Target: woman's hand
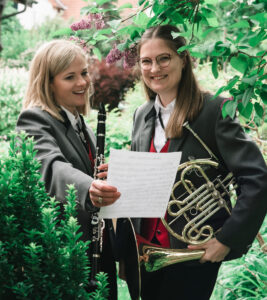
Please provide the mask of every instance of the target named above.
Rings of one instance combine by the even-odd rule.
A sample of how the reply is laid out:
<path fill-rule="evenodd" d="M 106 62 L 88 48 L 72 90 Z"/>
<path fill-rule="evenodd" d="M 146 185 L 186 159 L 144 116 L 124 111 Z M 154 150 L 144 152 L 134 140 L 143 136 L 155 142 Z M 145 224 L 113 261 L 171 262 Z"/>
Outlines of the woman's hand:
<path fill-rule="evenodd" d="M 216 238 L 212 238 L 212 239 L 205 243 L 200 245 L 188 245 L 188 249 L 193 250 L 205 250 L 205 254 L 201 257 L 200 262 L 203 263 L 208 261 L 213 262 L 221 262 L 230 251 L 229 247 L 219 242 Z"/>
<path fill-rule="evenodd" d="M 105 179 L 107 178 L 108 170 L 108 163 L 104 163 L 106 164 L 103 164 L 98 167 L 99 173 L 97 173 L 98 180 L 99 179 Z"/>
<path fill-rule="evenodd" d="M 116 187 L 109 185 L 106 181 L 100 180 L 94 180 L 91 185 L 89 192 L 91 201 L 94 206 L 99 207 L 107 206 L 112 204 L 121 196 L 120 192 L 118 192 Z"/>

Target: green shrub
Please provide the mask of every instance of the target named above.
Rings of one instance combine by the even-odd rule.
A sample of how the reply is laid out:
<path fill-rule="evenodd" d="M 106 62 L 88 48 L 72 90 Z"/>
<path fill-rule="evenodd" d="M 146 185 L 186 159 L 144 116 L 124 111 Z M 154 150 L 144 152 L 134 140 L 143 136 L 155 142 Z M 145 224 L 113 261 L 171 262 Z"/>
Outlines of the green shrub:
<path fill-rule="evenodd" d="M 266 274 L 267 267 L 266 252 L 264 253 L 260 248 L 259 243 L 255 240 L 252 247 L 248 253 L 239 259 L 223 263 L 219 273 L 218 279 L 211 300 L 223 299 L 223 300 L 246 299 L 250 299 L 261 300 L 266 299 L 267 291 L 267 272 Z M 265 246 L 266 248 L 267 234 L 267 217 L 260 231 L 265 241 Z"/>
<path fill-rule="evenodd" d="M 27 74 L 25 69 L 18 69 L 14 70 L 7 68 L 0 70 L 0 108 L 1 112 L 0 121 L 0 136 L 8 135 L 11 131 L 15 129 L 16 122 L 19 114 L 22 107 L 22 103 L 26 82 L 26 78 Z"/>
<path fill-rule="evenodd" d="M 0 161 L 0 274 L 0 299 L 105 299 L 107 295 L 107 274 L 98 274 L 99 286 L 93 295 L 88 294 L 85 289 L 88 283 L 89 269 L 87 252 L 89 243 L 78 240 L 82 233 L 78 233 L 79 226 L 76 217 L 76 192 L 73 185 L 68 186 L 68 195 L 63 210 L 63 219 L 61 205 L 53 198 L 49 198 L 45 191 L 44 184 L 39 173 L 40 164 L 34 157 L 35 153 L 32 139 L 27 140 L 26 134 L 21 133 L 19 138 L 12 133 L 8 157 Z"/>

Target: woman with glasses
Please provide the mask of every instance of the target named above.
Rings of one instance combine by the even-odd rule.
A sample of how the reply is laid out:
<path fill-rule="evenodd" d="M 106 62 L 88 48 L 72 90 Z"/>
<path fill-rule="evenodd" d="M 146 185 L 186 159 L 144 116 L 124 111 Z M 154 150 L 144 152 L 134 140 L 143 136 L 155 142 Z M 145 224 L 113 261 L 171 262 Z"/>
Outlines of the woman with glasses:
<path fill-rule="evenodd" d="M 178 52 L 179 48 L 185 46 L 185 39 L 178 34 L 178 28 L 168 25 L 149 28 L 143 35 L 138 46 L 138 65 L 148 101 L 136 110 L 134 117 L 131 151 L 162 152 L 171 152 L 178 151 L 182 152 L 181 164 L 199 159 L 213 160 L 219 165 L 215 171 L 207 165 L 202 170 L 209 175 L 211 180 L 223 178 L 232 172 L 238 185 L 237 192 L 237 201 L 230 217 L 225 208 L 216 213 L 203 224 L 215 227 L 215 235 L 210 240 L 195 246 L 176 239 L 167 231 L 161 220 L 157 219 L 131 219 L 138 240 L 143 240 L 161 247 L 175 249 L 187 248 L 193 250 L 201 249 L 205 251 L 200 260 L 177 263 L 149 273 L 141 265 L 141 295 L 142 299 L 158 300 L 162 299 L 201 300 L 209 299 L 215 284 L 219 268 L 222 261 L 239 257 L 247 252 L 259 229 L 266 213 L 267 172 L 266 165 L 260 152 L 256 145 L 246 136 L 237 120 L 227 117 L 223 119 L 221 109 L 225 99 L 219 97 L 213 100 L 211 95 L 200 90 L 193 72 L 190 54 L 186 51 Z M 134 257 L 133 244 L 130 243 L 130 228 L 128 220 L 118 220 L 117 232 L 122 270 L 120 275 L 126 278 L 132 298 L 138 297 L 133 286 L 137 283 L 129 269 L 132 265 L 129 261 Z M 186 212 L 189 220 L 182 220 L 175 225 L 179 233 L 185 225 L 196 213 L 196 205 Z M 193 169 L 186 179 L 185 184 L 194 191 L 194 187 L 190 186 L 191 179 L 202 181 L 200 171 Z M 180 175 L 178 171 L 176 181 L 180 180 Z M 231 209 L 229 196 L 226 200 Z M 166 215 L 165 219 L 171 218 Z"/>

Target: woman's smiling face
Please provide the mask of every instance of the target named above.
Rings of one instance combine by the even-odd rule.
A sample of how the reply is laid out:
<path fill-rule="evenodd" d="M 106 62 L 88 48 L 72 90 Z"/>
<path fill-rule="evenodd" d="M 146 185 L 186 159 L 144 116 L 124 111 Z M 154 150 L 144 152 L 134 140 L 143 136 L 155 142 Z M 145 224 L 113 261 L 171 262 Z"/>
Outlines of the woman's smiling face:
<path fill-rule="evenodd" d="M 178 86 L 180 82 L 184 63 L 183 59 L 179 57 L 177 53 L 172 50 L 164 40 L 158 38 L 154 38 L 147 41 L 141 46 L 140 51 L 140 59 L 141 73 L 144 81 L 147 86 L 153 91 L 159 95 L 163 104 L 167 104 L 173 100 L 177 95 Z M 168 66 L 160 67 L 158 58 L 164 54 L 169 55 L 170 59 Z M 142 68 L 142 62 L 146 64 L 146 61 L 151 63 L 151 69 Z"/>
<path fill-rule="evenodd" d="M 55 76 L 51 84 L 51 87 L 57 104 L 62 106 L 69 110 L 70 112 L 74 113 L 78 107 L 84 106 L 87 99 L 87 93 L 90 83 L 90 79 L 88 73 L 88 69 L 86 59 L 80 55 L 77 55 L 73 61 L 65 71 L 61 72 Z"/>

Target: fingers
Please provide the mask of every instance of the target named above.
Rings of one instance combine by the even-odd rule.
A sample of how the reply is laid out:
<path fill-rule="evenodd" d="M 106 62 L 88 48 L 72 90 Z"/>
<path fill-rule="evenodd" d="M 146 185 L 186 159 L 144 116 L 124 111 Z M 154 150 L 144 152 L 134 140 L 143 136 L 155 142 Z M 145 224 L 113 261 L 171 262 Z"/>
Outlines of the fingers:
<path fill-rule="evenodd" d="M 103 164 L 98 167 L 98 171 L 100 172 L 97 173 L 97 177 L 100 179 L 105 179 L 107 178 L 108 170 L 108 164 L 106 163 L 104 164 Z"/>
<path fill-rule="evenodd" d="M 212 238 L 212 239 L 205 243 L 200 245 L 190 245 L 189 244 L 188 249 L 193 250 L 201 250 L 199 249 L 205 250 L 205 251 L 204 255 L 200 258 L 200 262 L 203 263 L 208 261 L 213 263 L 222 261 L 225 257 L 230 251 L 229 247 L 219 242 L 216 238 Z"/>
<path fill-rule="evenodd" d="M 206 258 L 206 250 L 205 252 L 206 248 L 207 248 L 205 244 L 200 244 L 202 245 L 188 245 L 188 249 L 193 250 L 203 250 L 205 251 L 201 257 L 199 260 L 199 262 L 203 264 L 204 263 L 208 261 Z"/>
<path fill-rule="evenodd" d="M 99 180 L 94 180 L 91 185 L 89 192 L 91 201 L 95 207 L 102 207 L 107 206 L 112 204 L 119 198 L 121 194 L 118 192 L 116 187 L 108 185 L 105 181 Z"/>
<path fill-rule="evenodd" d="M 97 175 L 98 179 L 102 179 L 102 180 L 107 178 L 107 174 L 109 173 L 106 172 L 101 172 L 97 173 Z"/>
<path fill-rule="evenodd" d="M 98 170 L 102 171 L 106 171 L 107 173 L 108 169 L 108 163 L 104 163 L 106 164 L 103 164 L 99 166 L 98 165 Z"/>

